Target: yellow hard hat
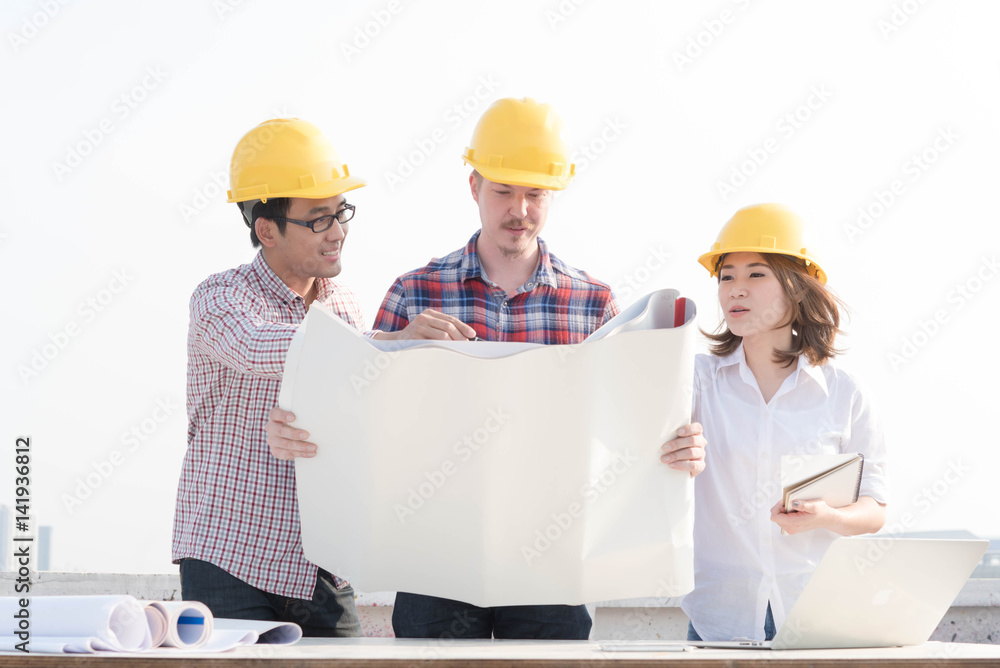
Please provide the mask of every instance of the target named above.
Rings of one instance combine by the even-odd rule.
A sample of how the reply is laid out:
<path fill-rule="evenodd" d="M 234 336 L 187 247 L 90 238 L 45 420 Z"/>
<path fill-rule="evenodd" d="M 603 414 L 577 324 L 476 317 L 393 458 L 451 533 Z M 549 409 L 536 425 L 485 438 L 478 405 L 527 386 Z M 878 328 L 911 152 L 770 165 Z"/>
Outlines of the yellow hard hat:
<path fill-rule="evenodd" d="M 808 251 L 803 240 L 803 222 L 795 213 L 778 204 L 761 204 L 741 209 L 724 225 L 710 251 L 697 259 L 713 276 L 717 276 L 719 259 L 724 254 L 736 252 L 755 252 L 763 254 L 780 254 L 797 258 L 802 261 L 808 274 L 814 276 L 822 283 L 826 283 L 827 277 L 813 254 Z"/>
<path fill-rule="evenodd" d="M 575 164 L 571 163 L 563 121 L 550 105 L 538 103 L 530 98 L 504 98 L 493 103 L 484 113 L 478 122 L 469 145 L 462 156 L 464 161 L 490 181 L 536 188 L 560 190 L 568 186 L 575 175 Z"/>
<path fill-rule="evenodd" d="M 284 197 L 297 197 L 313 199 L 326 199 L 365 185 L 365 180 L 350 175 L 347 165 L 342 163 L 338 154 L 332 144 L 314 124 L 296 118 L 267 120 L 249 131 L 239 142 L 232 156 L 230 172 L 230 189 L 227 193 L 229 203 Z"/>

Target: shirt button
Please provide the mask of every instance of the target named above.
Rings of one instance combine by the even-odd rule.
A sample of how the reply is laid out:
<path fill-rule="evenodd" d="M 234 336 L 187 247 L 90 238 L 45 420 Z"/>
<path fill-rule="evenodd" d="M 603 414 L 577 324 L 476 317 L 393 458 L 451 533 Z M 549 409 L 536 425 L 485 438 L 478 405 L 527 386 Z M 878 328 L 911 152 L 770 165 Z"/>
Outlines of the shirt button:
<path fill-rule="evenodd" d="M 502 305 L 505 309 L 506 308 L 508 304 L 507 301 L 504 301 Z"/>
<path fill-rule="evenodd" d="M 528 282 L 526 285 L 526 287 L 530 289 L 534 287 L 535 284 L 532 282 Z"/>

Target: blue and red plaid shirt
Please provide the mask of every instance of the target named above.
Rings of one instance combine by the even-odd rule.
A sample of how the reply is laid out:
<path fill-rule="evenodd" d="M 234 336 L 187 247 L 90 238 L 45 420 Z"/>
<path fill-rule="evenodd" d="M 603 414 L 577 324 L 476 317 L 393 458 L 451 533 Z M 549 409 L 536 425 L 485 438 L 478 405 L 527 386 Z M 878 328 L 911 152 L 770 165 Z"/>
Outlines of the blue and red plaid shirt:
<path fill-rule="evenodd" d="M 503 288 L 488 281 L 476 250 L 478 230 L 465 247 L 397 278 L 384 299 L 376 318 L 375 330 L 400 331 L 418 314 L 429 308 L 451 315 L 472 326 L 479 337 L 487 340 L 552 344 L 568 344 L 579 343 L 619 312 L 610 286 L 566 264 L 548 252 L 546 244 L 539 238 L 540 258 L 533 276 L 510 297 Z"/>

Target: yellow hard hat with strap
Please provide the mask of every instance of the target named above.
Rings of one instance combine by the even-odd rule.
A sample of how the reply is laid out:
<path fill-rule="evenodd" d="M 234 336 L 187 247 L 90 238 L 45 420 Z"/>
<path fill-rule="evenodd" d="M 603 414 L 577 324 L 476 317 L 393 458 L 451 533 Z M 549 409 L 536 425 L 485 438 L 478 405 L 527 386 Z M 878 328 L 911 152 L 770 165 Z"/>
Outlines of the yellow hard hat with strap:
<path fill-rule="evenodd" d="M 809 274 L 815 277 L 822 283 L 826 283 L 827 277 L 814 256 L 805 246 L 803 233 L 804 225 L 799 216 L 779 204 L 761 204 L 741 209 L 724 225 L 710 251 L 697 259 L 713 276 L 717 276 L 721 257 L 727 253 L 748 252 L 779 254 L 797 258 Z"/>
<path fill-rule="evenodd" d="M 248 132 L 238 143 L 231 160 L 229 202 L 266 201 L 271 198 L 290 197 L 325 199 L 365 185 L 364 180 L 352 175 L 327 137 L 314 124 L 295 118 L 266 120 Z"/>
<path fill-rule="evenodd" d="M 500 183 L 545 189 L 560 190 L 568 186 L 575 175 L 575 165 L 571 161 L 564 123 L 549 104 L 541 104 L 530 98 L 503 98 L 494 103 L 483 113 L 473 133 L 472 140 L 462 156 L 463 160 L 488 180 Z"/>

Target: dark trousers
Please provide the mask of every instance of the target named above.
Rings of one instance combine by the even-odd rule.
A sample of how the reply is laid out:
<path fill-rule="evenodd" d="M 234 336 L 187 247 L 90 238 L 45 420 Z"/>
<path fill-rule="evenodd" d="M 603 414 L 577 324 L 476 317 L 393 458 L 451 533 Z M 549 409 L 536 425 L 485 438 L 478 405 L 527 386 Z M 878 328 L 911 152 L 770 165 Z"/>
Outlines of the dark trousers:
<path fill-rule="evenodd" d="M 482 607 L 448 599 L 402 592 L 397 592 L 392 618 L 394 634 L 401 638 L 478 638 L 519 639 L 588 639 L 592 624 L 591 618 L 585 606 L 549 605 Z"/>
<path fill-rule="evenodd" d="M 180 561 L 182 599 L 202 602 L 210 609 L 214 617 L 251 620 L 294 622 L 300 626 L 307 637 L 349 637 L 360 636 L 360 623 L 356 608 L 353 590 L 349 585 L 338 591 L 334 586 L 332 575 L 320 568 L 312 600 L 306 600 L 287 597 L 267 592 L 250 585 L 211 563 L 190 558 Z"/>
<path fill-rule="evenodd" d="M 765 640 L 771 641 L 776 634 L 775 623 L 772 614 L 770 603 L 769 602 L 766 612 L 764 628 Z M 687 641 L 701 641 L 703 640 L 697 632 L 691 622 L 689 622 L 687 637 Z"/>

